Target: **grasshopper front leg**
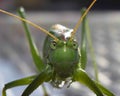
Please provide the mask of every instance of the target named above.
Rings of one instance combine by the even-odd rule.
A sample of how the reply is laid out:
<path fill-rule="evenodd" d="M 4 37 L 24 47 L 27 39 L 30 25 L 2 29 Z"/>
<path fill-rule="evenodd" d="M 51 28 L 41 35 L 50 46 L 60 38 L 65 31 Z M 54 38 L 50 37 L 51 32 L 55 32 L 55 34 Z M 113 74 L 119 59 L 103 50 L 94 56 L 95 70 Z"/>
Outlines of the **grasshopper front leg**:
<path fill-rule="evenodd" d="M 101 91 L 94 82 L 92 79 L 91 81 L 91 79 L 87 74 L 82 68 L 78 68 L 74 73 L 73 77 L 75 81 L 77 81 L 85 85 L 91 89 L 97 96 L 104 96 L 102 92 Z"/>
<path fill-rule="evenodd" d="M 33 40 L 32 39 L 32 35 L 31 37 L 30 31 L 28 25 L 25 21 L 22 21 L 24 29 L 25 29 L 25 31 L 28 41 L 30 49 L 31 54 L 34 62 L 38 70 L 38 71 L 42 71 L 44 69 L 45 65 L 43 63 L 42 59 L 39 54 L 39 52 Z M 21 18 L 25 19 L 25 15 L 24 8 L 20 7 L 22 8 L 19 8 L 18 12 L 21 17 Z"/>
<path fill-rule="evenodd" d="M 42 59 L 39 55 L 38 50 L 33 40 L 32 39 L 28 25 L 26 22 L 22 21 L 24 29 L 25 29 L 25 31 L 28 41 L 31 53 L 33 60 L 39 72 L 40 71 L 41 72 L 43 70 L 45 66 L 43 63 Z M 19 8 L 18 12 L 21 17 L 25 19 L 25 13 L 23 8 L 21 8 L 23 7 Z M 45 88 L 43 84 L 42 87 L 44 92 L 44 96 L 48 96 L 46 89 Z"/>
<path fill-rule="evenodd" d="M 86 45 L 87 47 L 86 42 L 87 44 L 86 37 L 86 29 L 87 31 L 86 26 L 86 19 L 87 21 L 86 17 L 87 16 L 85 16 L 82 23 L 82 27 L 81 40 L 80 54 L 81 55 L 80 58 L 80 62 L 81 60 L 80 64 L 82 65 L 80 65 L 82 69 L 84 69 L 85 70 L 87 62 L 87 53 L 86 48 L 87 50 Z M 85 12 L 86 10 L 84 7 L 81 11 L 82 16 Z"/>
<path fill-rule="evenodd" d="M 85 85 L 91 89 L 97 96 L 104 96 L 103 93 L 107 96 L 116 96 L 114 94 L 102 85 L 101 84 L 97 82 L 92 80 L 83 69 L 79 68 L 74 72 L 73 78 L 74 76 L 74 80 L 75 80 Z"/>
<path fill-rule="evenodd" d="M 45 82 L 50 81 L 52 77 L 53 71 L 50 66 L 48 66 L 41 72 L 40 73 L 28 86 L 23 93 L 22 96 L 28 96 L 40 85 Z"/>
<path fill-rule="evenodd" d="M 6 90 L 14 87 L 26 85 L 30 84 L 35 78 L 37 76 L 35 75 L 33 76 L 32 76 L 24 78 L 17 80 L 11 82 L 6 84 L 5 85 L 2 91 L 2 96 L 8 96 L 6 94 Z"/>
<path fill-rule="evenodd" d="M 86 17 L 83 19 L 82 26 L 82 33 L 81 37 L 82 35 L 81 39 L 82 37 L 81 44 L 81 56 L 80 63 L 78 63 L 82 65 L 77 68 L 79 69 L 76 69 L 73 76 L 74 80 L 75 80 L 85 85 L 91 89 L 97 96 L 104 96 L 103 93 L 108 96 L 115 96 L 115 95 L 99 83 L 97 81 L 93 81 L 87 74 L 84 69 L 85 69 L 87 61 L 86 46 L 86 35 L 88 31 L 88 23 Z M 83 9 L 82 12 L 82 14 L 86 11 Z"/>

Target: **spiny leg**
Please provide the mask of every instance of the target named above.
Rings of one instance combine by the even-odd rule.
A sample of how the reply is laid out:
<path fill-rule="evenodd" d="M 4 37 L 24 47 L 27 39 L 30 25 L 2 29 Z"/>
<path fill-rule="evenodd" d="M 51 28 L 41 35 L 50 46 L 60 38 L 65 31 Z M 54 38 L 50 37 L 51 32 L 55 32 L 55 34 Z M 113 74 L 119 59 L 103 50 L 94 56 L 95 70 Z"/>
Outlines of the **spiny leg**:
<path fill-rule="evenodd" d="M 86 22 L 86 35 L 88 44 L 88 48 L 90 51 L 90 55 L 92 62 L 93 67 L 94 69 L 95 79 L 98 83 L 99 82 L 98 71 L 98 67 L 96 61 L 96 59 L 93 46 L 90 32 L 90 28 L 88 23 L 88 19 Z"/>
<path fill-rule="evenodd" d="M 116 96 L 114 94 L 102 85 L 98 82 L 98 77 L 96 75 L 98 74 L 97 69 L 97 67 L 95 59 L 94 52 L 92 48 L 92 44 L 90 36 L 89 26 L 88 25 L 88 21 L 86 17 L 86 15 L 84 19 L 83 18 L 82 27 L 82 33 L 81 37 L 82 35 L 81 39 L 82 37 L 81 42 L 81 68 L 84 69 L 85 69 L 87 61 L 87 57 L 86 54 L 87 56 L 86 51 L 86 39 L 87 39 L 90 49 L 91 51 L 92 49 L 91 53 L 91 57 L 93 61 L 95 67 L 94 68 L 95 72 L 96 76 L 95 74 L 96 78 L 96 82 L 95 80 L 94 82 L 101 91 L 108 96 Z M 82 15 L 85 11 L 85 9 L 82 9 Z"/>
<path fill-rule="evenodd" d="M 0 9 L 0 13 L 1 12 L 8 15 L 13 17 L 19 20 L 23 21 L 23 24 L 25 28 L 25 31 L 27 35 L 28 40 L 30 47 L 30 51 L 31 49 L 32 56 L 37 68 L 38 68 L 38 71 L 42 71 L 44 69 L 45 65 L 43 63 L 41 58 L 38 53 L 38 50 L 37 50 L 35 45 L 31 38 L 30 32 L 26 23 L 27 23 L 38 29 L 47 34 L 51 37 L 56 41 L 58 41 L 60 40 L 48 31 L 34 23 L 33 23 L 30 21 L 23 18 L 25 18 L 24 13 L 25 12 L 21 12 L 24 10 L 20 9 L 19 11 L 19 15 L 20 13 L 21 17 L 18 16 L 4 10 Z"/>
<path fill-rule="evenodd" d="M 81 43 L 81 49 L 80 47 L 81 51 L 80 49 L 81 53 L 81 68 L 85 69 L 86 67 L 87 60 L 86 47 L 86 43 L 88 40 L 88 43 L 90 51 L 91 58 L 93 62 L 92 63 L 94 67 L 95 73 L 95 77 L 96 81 L 99 81 L 98 76 L 98 70 L 95 58 L 94 51 L 92 46 L 92 42 L 90 34 L 90 30 L 88 25 L 88 21 L 86 17 L 87 16 L 84 16 L 82 24 L 82 28 Z M 87 9 L 83 8 L 81 13 L 83 17 L 84 13 L 85 15 L 86 10 Z"/>
<path fill-rule="evenodd" d="M 86 10 L 84 9 L 82 9 L 82 13 L 81 11 L 82 15 L 75 27 L 72 33 L 72 35 L 70 39 L 72 39 L 77 31 L 82 21 L 83 21 L 82 25 L 82 29 L 81 42 L 81 68 L 85 69 L 87 61 L 86 48 L 86 29 L 87 31 L 86 26 L 86 16 L 89 11 L 96 1 L 97 0 L 93 0 L 93 1 Z"/>
<path fill-rule="evenodd" d="M 87 20 L 86 17 L 87 16 L 85 16 L 82 23 L 82 27 L 81 40 L 80 54 L 81 56 L 80 57 L 81 65 L 80 65 L 82 69 L 85 69 L 86 68 L 87 58 L 86 45 L 86 30 L 87 32 L 86 25 L 87 22 L 85 21 Z M 86 9 L 84 7 L 81 12 L 81 14 L 85 14 L 84 13 Z"/>
<path fill-rule="evenodd" d="M 19 86 L 28 85 L 28 86 L 24 92 L 23 92 L 22 96 L 28 96 L 41 84 L 46 81 L 46 82 L 50 80 L 53 72 L 51 68 L 52 67 L 47 66 L 46 69 L 45 69 L 41 72 L 40 73 L 37 77 L 36 75 L 24 78 L 14 81 L 13 81 L 9 83 L 5 84 L 5 86 L 2 91 L 2 96 L 8 96 L 6 94 L 6 90 L 11 88 Z M 47 92 L 44 96 L 48 96 Z"/>
<path fill-rule="evenodd" d="M 25 31 L 28 41 L 31 53 L 33 60 L 38 70 L 41 71 L 44 69 L 44 65 L 42 60 L 40 56 L 39 55 L 38 49 L 37 48 L 33 40 L 32 39 L 30 32 L 30 31 L 26 22 L 24 21 L 22 21 L 23 25 L 25 29 Z M 18 11 L 19 15 L 23 18 L 25 19 L 25 13 L 23 8 L 21 7 Z"/>
<path fill-rule="evenodd" d="M 103 93 L 107 95 L 105 96 L 116 96 L 114 94 L 102 85 L 98 82 L 95 81 L 96 84 Z"/>
<path fill-rule="evenodd" d="M 74 80 L 79 82 L 85 85 L 91 89 L 97 96 L 104 96 L 101 91 L 94 82 L 92 79 L 91 81 L 91 79 L 83 69 L 79 68 L 74 72 L 73 77 Z"/>
<path fill-rule="evenodd" d="M 40 57 L 37 49 L 33 40 L 32 39 L 29 28 L 26 22 L 22 21 L 24 22 L 22 22 L 25 29 L 26 34 L 29 44 L 32 56 L 33 59 L 35 64 L 36 64 L 36 68 L 37 67 L 39 71 L 41 71 L 45 68 L 44 67 L 41 57 Z M 23 18 L 25 19 L 25 13 L 23 8 L 20 8 L 18 11 L 19 15 Z M 44 96 L 47 96 L 48 95 L 46 89 L 44 85 L 42 85 L 44 93 Z"/>
<path fill-rule="evenodd" d="M 101 84 L 97 82 L 92 80 L 83 69 L 79 68 L 74 72 L 73 77 L 74 80 L 79 82 L 85 85 L 91 89 L 97 96 L 105 96 L 101 93 L 103 92 L 105 95 L 106 96 L 116 96 L 114 94 L 102 85 Z"/>
<path fill-rule="evenodd" d="M 6 94 L 6 90 L 14 87 L 26 85 L 30 84 L 35 78 L 37 76 L 35 75 L 33 76 L 32 76 L 24 78 L 17 80 L 11 82 L 6 84 L 5 85 L 2 91 L 2 96 L 8 96 Z"/>
<path fill-rule="evenodd" d="M 94 67 L 95 73 L 95 75 L 96 81 L 100 81 L 98 79 L 98 70 L 96 62 L 94 53 L 92 45 L 92 42 L 90 36 L 90 30 L 88 25 L 88 21 L 86 17 L 87 16 L 85 16 L 82 23 L 82 29 L 81 42 L 81 49 L 80 47 L 81 51 L 80 49 L 81 53 L 81 68 L 85 69 L 86 68 L 87 58 L 86 45 L 87 40 L 88 42 L 88 46 L 89 44 L 91 58 L 93 62 L 92 63 Z M 84 8 L 83 8 L 81 13 L 84 14 L 85 10 Z"/>
<path fill-rule="evenodd" d="M 104 96 L 103 94 L 104 92 L 105 96 L 116 96 L 114 94 L 102 85 L 101 84 L 97 82 L 92 80 L 83 69 L 79 68 L 77 69 L 76 69 L 73 75 L 73 80 L 77 81 L 85 85 L 89 88 L 98 96 Z"/>
<path fill-rule="evenodd" d="M 23 93 L 22 96 L 29 96 L 37 87 L 43 83 L 48 81 L 51 80 L 53 72 L 53 71 L 50 66 L 47 66 L 46 69 L 45 69 L 41 72 L 40 73 L 31 83 L 31 84 L 28 85 L 28 86 Z"/>

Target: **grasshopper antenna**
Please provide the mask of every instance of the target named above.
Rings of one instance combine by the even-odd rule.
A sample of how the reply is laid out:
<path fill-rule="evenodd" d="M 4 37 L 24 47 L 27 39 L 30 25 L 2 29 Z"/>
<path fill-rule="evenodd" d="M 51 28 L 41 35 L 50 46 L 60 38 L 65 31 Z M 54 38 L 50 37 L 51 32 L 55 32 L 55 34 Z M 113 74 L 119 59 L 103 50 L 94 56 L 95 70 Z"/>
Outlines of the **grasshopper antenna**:
<path fill-rule="evenodd" d="M 74 39 L 73 38 L 79 27 L 84 18 L 89 11 L 96 1 L 97 0 L 93 0 L 93 1 L 86 10 L 83 15 L 82 15 L 78 21 L 78 22 L 74 28 L 72 33 L 70 34 L 72 34 L 70 39 Z"/>
<path fill-rule="evenodd" d="M 1 9 L 0 8 L 0 12 L 1 12 L 8 15 L 20 20 L 26 22 L 31 25 L 45 33 L 52 37 L 55 41 L 59 41 L 60 40 L 48 31 L 36 24 L 28 20 L 22 18 L 16 15 Z M 23 7 L 21 10 L 24 11 Z"/>

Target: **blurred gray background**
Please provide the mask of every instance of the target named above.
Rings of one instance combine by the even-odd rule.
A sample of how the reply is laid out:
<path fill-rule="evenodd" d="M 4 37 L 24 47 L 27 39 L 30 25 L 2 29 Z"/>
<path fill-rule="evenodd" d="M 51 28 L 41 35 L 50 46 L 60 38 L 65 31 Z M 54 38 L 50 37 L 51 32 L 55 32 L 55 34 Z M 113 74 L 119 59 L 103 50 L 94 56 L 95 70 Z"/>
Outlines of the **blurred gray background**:
<path fill-rule="evenodd" d="M 22 5 L 23 7 L 24 5 L 25 9 L 30 10 L 34 10 L 34 11 L 38 10 L 51 11 L 51 10 L 53 11 L 57 11 L 60 10 L 58 11 L 62 10 L 60 11 L 68 10 L 72 10 L 76 11 L 75 10 L 79 11 L 82 7 L 87 6 L 91 3 L 90 2 L 94 1 L 92 0 L 10 0 L 12 1 L 6 0 L 0 0 L 0 8 L 6 8 L 14 10 L 17 10 L 15 9 Z M 120 0 L 97 0 L 96 4 L 95 5 L 92 9 L 101 11 L 106 10 L 120 10 Z"/>
<path fill-rule="evenodd" d="M 120 65 L 120 29 L 120 0 L 97 0 L 96 4 L 93 7 L 91 11 L 88 15 L 89 22 L 91 35 L 92 37 L 93 45 L 95 52 L 97 63 L 99 70 L 99 78 L 102 84 L 112 91 L 116 96 L 120 96 L 120 69 L 119 71 Z M 36 69 L 34 65 L 30 54 L 28 45 L 27 41 L 25 37 L 24 30 L 20 21 L 13 18 L 4 14 L 0 13 L 0 94 L 3 87 L 5 83 L 30 75 L 36 74 Z M 86 7 L 93 1 L 91 0 L 9 0 L 0 0 L 0 8 L 1 8 L 17 15 L 16 10 L 21 6 L 25 7 L 25 8 L 27 12 L 27 18 L 33 22 L 39 25 L 48 30 L 54 24 L 59 23 L 68 27 L 73 28 L 77 22 L 80 16 L 80 10 L 82 7 Z M 51 96 L 96 96 L 89 89 L 82 85 L 76 82 L 72 84 L 70 88 L 57 89 L 46 83 L 45 84 L 47 88 L 48 92 Z M 43 44 L 46 34 L 43 33 L 36 29 L 37 28 L 30 27 L 32 32 L 32 35 L 40 52 L 40 53 L 42 57 L 42 48 Z M 26 87 L 27 86 L 22 86 L 24 87 L 17 87 L 7 91 L 8 95 L 9 96 L 20 96 L 20 95 Z M 94 79 L 94 72 L 89 52 L 88 50 L 88 63 L 87 68 L 86 70 L 90 77 Z M 43 92 L 40 86 L 31 96 L 43 96 Z M 79 42 L 81 37 L 80 32 L 80 28 L 77 34 L 77 38 Z"/>

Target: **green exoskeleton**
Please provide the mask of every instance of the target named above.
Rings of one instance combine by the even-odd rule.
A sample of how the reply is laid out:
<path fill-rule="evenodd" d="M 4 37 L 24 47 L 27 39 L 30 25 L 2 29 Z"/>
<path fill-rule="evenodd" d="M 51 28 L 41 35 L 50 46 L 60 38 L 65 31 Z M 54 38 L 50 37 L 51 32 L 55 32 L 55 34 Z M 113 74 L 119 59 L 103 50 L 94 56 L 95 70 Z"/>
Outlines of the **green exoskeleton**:
<path fill-rule="evenodd" d="M 38 70 L 38 74 L 36 74 L 36 75 L 24 78 L 5 84 L 5 85 L 2 92 L 2 96 L 7 96 L 6 91 L 8 89 L 19 86 L 28 85 L 28 86 L 24 91 L 22 94 L 22 96 L 29 96 L 38 86 L 43 84 L 45 82 L 50 82 L 53 86 L 58 88 L 62 85 L 68 84 L 69 87 L 71 83 L 75 81 L 77 81 L 85 85 L 90 89 L 98 96 L 104 96 L 104 94 L 108 96 L 114 96 L 114 94 L 107 89 L 98 82 L 91 79 L 87 74 L 85 70 L 87 60 L 86 43 L 86 33 L 88 29 L 86 15 L 90 9 L 96 1 L 97 0 L 93 0 L 93 1 L 90 6 L 86 10 L 82 10 L 82 16 L 76 25 L 74 29 L 70 29 L 63 26 L 59 24 L 56 24 L 51 27 L 49 31 L 48 31 L 37 25 L 25 19 L 25 16 L 23 8 L 21 8 L 19 9 L 19 13 L 21 17 L 17 16 L 13 14 L 0 9 L 0 12 L 10 15 L 14 17 L 23 21 L 23 23 L 28 41 L 29 43 L 30 49 L 33 59 L 34 62 Z M 43 50 L 43 58 L 41 58 L 35 45 L 30 34 L 27 23 L 28 23 L 46 33 L 48 35 L 47 36 L 44 43 Z M 74 36 L 81 22 L 82 22 L 82 27 L 81 44 L 80 49 L 77 40 L 75 40 Z M 47 94 L 45 91 L 45 95 L 43 96 L 47 96 Z M 43 88 L 46 92 L 44 85 Z"/>

